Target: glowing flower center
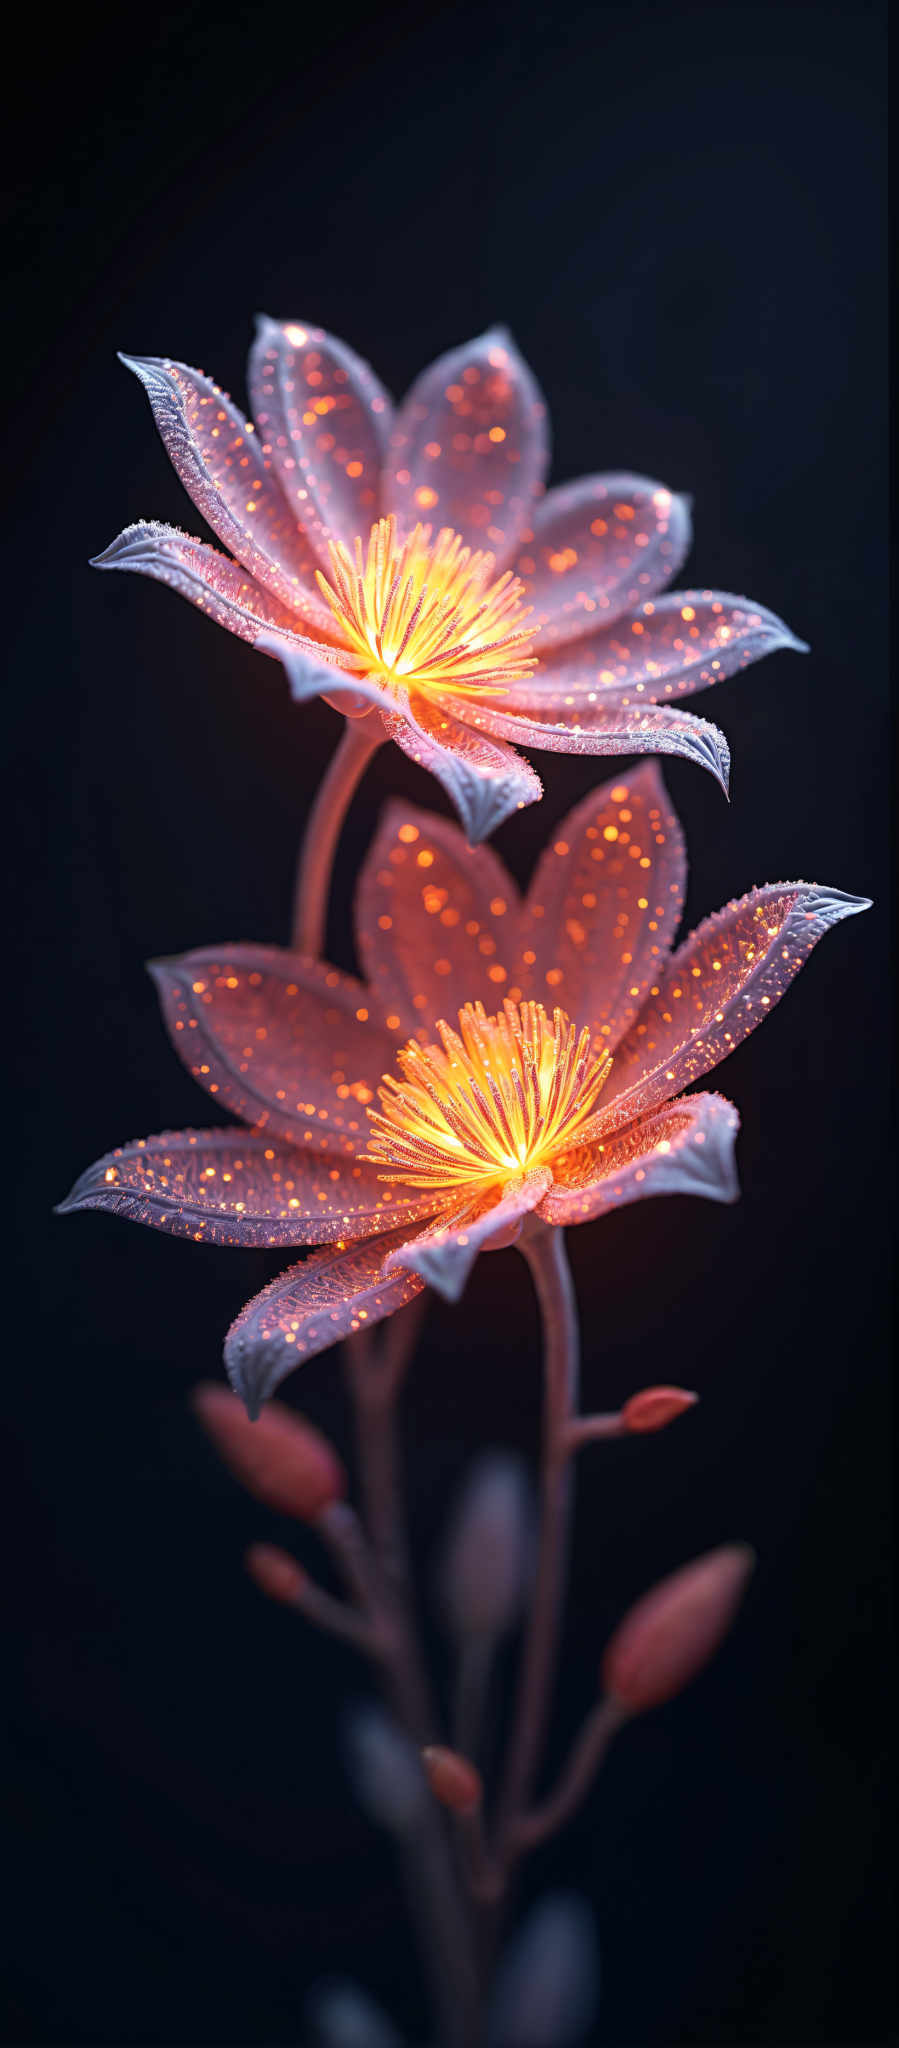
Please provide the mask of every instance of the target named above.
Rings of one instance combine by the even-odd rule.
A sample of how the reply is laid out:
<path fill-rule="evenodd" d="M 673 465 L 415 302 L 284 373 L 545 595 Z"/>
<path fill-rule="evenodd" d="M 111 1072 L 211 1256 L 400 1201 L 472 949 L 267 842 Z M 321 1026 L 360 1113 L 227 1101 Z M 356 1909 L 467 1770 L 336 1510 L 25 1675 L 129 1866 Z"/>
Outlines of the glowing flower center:
<path fill-rule="evenodd" d="M 432 527 L 418 525 L 405 542 L 399 542 L 393 516 L 375 522 L 366 547 L 357 537 L 354 556 L 339 542 L 330 543 L 331 581 L 316 571 L 318 583 L 359 666 L 393 686 L 471 695 L 501 695 L 510 682 L 530 672 L 537 665 L 529 650 L 533 629 L 522 630 L 530 609 L 522 605 L 523 587 L 510 571 L 493 581 L 495 562 L 491 553 L 472 552 L 450 528 L 441 529 L 432 543 Z"/>
<path fill-rule="evenodd" d="M 458 1013 L 459 1033 L 441 1020 L 437 1027 L 443 1047 L 410 1042 L 397 1056 L 403 1079 L 386 1074 L 379 1092 L 381 1110 L 367 1110 L 374 1127 L 368 1156 L 394 1171 L 381 1177 L 424 1187 L 501 1183 L 535 1167 L 547 1165 L 556 1154 L 570 1148 L 592 1110 L 611 1067 L 611 1056 L 604 1050 L 592 1055 L 590 1030 L 577 1031 L 563 1011 L 554 1009 L 551 1021 L 541 1003 L 506 1001 L 500 1016 L 488 1016 L 481 1004 L 467 1005 Z"/>

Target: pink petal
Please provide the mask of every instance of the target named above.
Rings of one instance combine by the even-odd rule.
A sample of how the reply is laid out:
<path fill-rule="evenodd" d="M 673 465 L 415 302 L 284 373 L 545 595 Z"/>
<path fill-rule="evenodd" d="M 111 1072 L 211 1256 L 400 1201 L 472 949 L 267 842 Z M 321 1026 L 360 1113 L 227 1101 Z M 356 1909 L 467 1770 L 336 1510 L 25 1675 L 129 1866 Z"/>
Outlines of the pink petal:
<path fill-rule="evenodd" d="M 650 760 L 593 792 L 564 818 L 540 860 L 528 893 L 521 947 L 534 955 L 526 993 L 563 1008 L 578 1026 L 588 1025 L 612 1052 L 667 956 L 681 913 L 686 882 L 686 856 L 682 832 L 655 762 Z"/>
<path fill-rule="evenodd" d="M 671 706 L 627 707 L 580 701 L 556 705 L 546 718 L 526 709 L 518 712 L 519 686 L 514 684 L 501 706 L 483 703 L 467 715 L 478 730 L 532 748 L 576 754 L 614 756 L 622 754 L 659 753 L 685 758 L 710 771 L 726 793 L 730 768 L 730 750 L 723 734 L 709 722 Z"/>
<path fill-rule="evenodd" d="M 433 1212 L 434 1202 L 385 1184 L 368 1160 L 336 1159 L 330 1151 L 298 1150 L 242 1128 L 165 1133 L 126 1145 L 103 1157 L 82 1175 L 58 1213 L 97 1208 L 195 1241 L 233 1246 L 280 1246 L 332 1242 L 336 1236 L 353 1238 L 412 1223 Z"/>
<path fill-rule="evenodd" d="M 244 1121 L 307 1150 L 327 1154 L 330 1162 L 365 1151 L 369 1128 L 364 1106 L 373 1099 L 381 1073 L 394 1067 L 396 1045 L 404 1042 L 405 1032 L 391 1029 L 363 985 L 332 968 L 275 948 L 240 945 L 205 949 L 172 960 L 150 963 L 168 1028 L 180 1057 L 203 1088 Z"/>
<path fill-rule="evenodd" d="M 586 1221 L 637 1200 L 656 1195 L 689 1194 L 728 1204 L 738 1199 L 739 1191 L 733 1155 L 739 1120 L 735 1106 L 715 1094 L 688 1096 L 608 1137 L 603 1143 L 586 1144 L 555 1165 L 556 1181 L 542 1204 L 540 1214 L 552 1223 L 564 1225 Z"/>
<path fill-rule="evenodd" d="M 406 1271 L 382 1278 L 383 1261 L 397 1241 L 397 1232 L 346 1247 L 336 1246 L 311 1254 L 306 1261 L 287 1270 L 246 1305 L 230 1329 L 223 1354 L 230 1382 L 255 1417 L 262 1403 L 293 1368 L 359 1328 L 369 1327 L 398 1310 L 422 1290 L 423 1282 L 414 1274 Z"/>
<path fill-rule="evenodd" d="M 334 537 L 351 549 L 356 536 L 366 537 L 380 512 L 380 475 L 393 416 L 392 401 L 371 368 L 344 343 L 306 322 L 278 322 L 261 315 L 249 362 L 249 390 L 260 437 L 278 475 L 287 500 L 317 548 L 324 569 L 328 564 L 327 539 Z"/>
<path fill-rule="evenodd" d="M 457 531 L 471 548 L 491 551 L 501 564 L 516 546 L 522 527 L 528 523 L 549 459 L 545 400 L 505 328 L 493 328 L 472 342 L 447 353 L 423 372 L 398 410 L 383 482 L 384 510 L 396 512 L 402 529 L 408 532 L 420 521 Z"/>
<path fill-rule="evenodd" d="M 409 1033 L 453 1013 L 466 1002 L 481 1000 L 491 1012 L 509 988 L 505 951 L 518 926 L 519 890 L 489 846 L 470 847 L 454 822 L 394 801 L 387 808 L 360 875 L 355 908 L 357 947 L 365 976 L 385 1012 L 399 1010 L 408 1021 Z"/>
<path fill-rule="evenodd" d="M 432 703 L 418 694 L 384 716 L 385 730 L 417 764 L 437 776 L 456 807 L 469 840 L 473 844 L 490 836 L 507 817 L 542 797 L 542 784 L 527 762 L 507 746 L 484 735 L 484 722 L 478 713 L 478 731 L 474 730 L 473 715 L 466 710 L 466 724 L 444 703 Z"/>
<path fill-rule="evenodd" d="M 428 1230 L 391 1252 L 384 1264 L 385 1274 L 400 1269 L 413 1270 L 448 1301 L 460 1299 L 472 1265 L 481 1249 L 490 1249 L 493 1238 L 499 1238 L 502 1244 L 513 1242 L 523 1217 L 538 1205 L 552 1185 L 552 1175 L 547 1169 L 536 1169 L 514 1182 L 507 1183 L 500 1196 L 479 1197 L 461 1205 L 451 1216 L 438 1219 Z"/>
<path fill-rule="evenodd" d="M 529 531 L 522 535 L 513 568 L 525 584 L 534 622 L 540 628 L 539 653 L 587 634 L 652 598 L 677 572 L 690 549 L 691 529 L 688 501 L 655 482 L 628 474 L 588 476 L 547 493 L 534 512 Z"/>
<path fill-rule="evenodd" d="M 316 645 L 297 634 L 298 616 L 235 562 L 220 554 L 217 550 L 160 522 L 140 522 L 125 529 L 102 554 L 94 558 L 91 565 L 103 569 L 128 570 L 154 578 L 174 589 L 220 625 L 254 645 L 274 629 L 279 636 L 288 636 L 295 650 L 303 647 L 318 654 Z"/>
<path fill-rule="evenodd" d="M 756 889 L 705 921 L 669 959 L 641 1012 L 617 1050 L 597 1120 L 607 1128 L 641 1114 L 660 1101 L 666 1101 L 726 1057 L 758 1025 L 777 1002 L 822 935 L 838 921 L 869 907 L 867 900 L 803 883 L 785 883 Z"/>
<path fill-rule="evenodd" d="M 159 432 L 177 474 L 210 527 L 251 574 L 286 605 L 313 623 L 320 623 L 330 639 L 334 621 L 313 580 L 314 559 L 299 522 L 290 509 L 255 431 L 222 390 L 199 372 L 169 359 L 124 356 L 120 358 L 145 387 Z"/>
<path fill-rule="evenodd" d="M 543 654 L 549 640 L 541 633 L 534 645 L 542 663 L 536 672 L 513 686 L 510 701 L 515 707 L 550 717 L 597 702 L 625 708 L 672 700 L 709 687 L 779 648 L 809 651 L 777 616 L 747 599 L 717 592 L 693 590 L 664 594 L 608 626 L 601 626 L 565 647 Z"/>

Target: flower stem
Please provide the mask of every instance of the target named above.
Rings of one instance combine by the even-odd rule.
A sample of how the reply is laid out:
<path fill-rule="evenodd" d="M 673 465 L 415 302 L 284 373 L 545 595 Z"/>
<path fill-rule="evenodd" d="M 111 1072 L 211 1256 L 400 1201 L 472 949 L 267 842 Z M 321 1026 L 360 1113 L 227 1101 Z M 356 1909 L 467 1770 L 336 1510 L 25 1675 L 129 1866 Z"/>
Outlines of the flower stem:
<path fill-rule="evenodd" d="M 414 1620 L 408 1547 L 403 1510 L 397 1419 L 397 1394 L 420 1329 L 422 1308 L 417 1300 L 392 1319 L 392 1328 L 379 1341 L 363 1330 L 343 1345 L 354 1412 L 360 1477 L 368 1532 L 383 1578 L 390 1610 L 386 1618 L 390 1644 L 382 1665 L 386 1691 L 395 1715 L 417 1747 L 425 1747 L 438 1733 Z M 436 1804 L 430 1804 L 422 1825 L 406 1848 L 407 1887 L 445 2048 L 477 2048 L 482 2038 L 480 1993 L 472 1930 L 454 1866 L 444 1819 Z"/>
<path fill-rule="evenodd" d="M 545 1352 L 544 1410 L 541 1461 L 541 1524 L 536 1581 L 522 1664 L 518 1700 L 507 1757 L 498 1816 L 499 1859 L 507 1860 L 534 1781 L 547 1716 L 559 1637 L 567 1569 L 572 1488 L 567 1435 L 578 1397 L 579 1345 L 577 1310 L 562 1230 L 529 1217 L 518 1243 L 531 1271 L 543 1321 Z"/>
<path fill-rule="evenodd" d="M 369 714 L 345 721 L 343 733 L 309 812 L 298 859 L 294 893 L 291 947 L 315 958 L 321 957 L 324 945 L 330 884 L 335 852 L 346 813 L 369 760 L 385 737 L 380 721 Z"/>
<path fill-rule="evenodd" d="M 516 1831 L 515 1849 L 519 1853 L 536 1846 L 558 1831 L 585 1797 L 615 1735 L 627 1719 L 627 1711 L 612 1697 L 601 1699 L 588 1716 L 576 1740 L 557 1786 L 542 1805 L 523 1815 Z"/>

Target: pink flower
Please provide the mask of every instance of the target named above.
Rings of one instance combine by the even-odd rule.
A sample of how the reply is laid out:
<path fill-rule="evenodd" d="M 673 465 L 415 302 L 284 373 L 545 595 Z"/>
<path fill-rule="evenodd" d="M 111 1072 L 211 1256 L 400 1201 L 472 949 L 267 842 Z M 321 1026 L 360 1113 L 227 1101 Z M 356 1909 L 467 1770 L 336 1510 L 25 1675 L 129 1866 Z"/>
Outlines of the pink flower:
<path fill-rule="evenodd" d="M 250 944 L 208 948 L 153 967 L 169 1029 L 182 1060 L 211 1095 L 250 1127 L 165 1134 L 120 1148 L 87 1170 L 62 1208 L 103 1208 L 198 1241 L 234 1245 L 324 1245 L 278 1278 L 244 1309 L 229 1334 L 225 1356 L 232 1382 L 254 1409 L 296 1363 L 399 1308 L 426 1284 L 456 1299 L 479 1250 L 512 1240 L 529 1210 L 556 1225 L 582 1222 L 649 1195 L 689 1192 L 729 1202 L 737 1195 L 733 1158 L 737 1110 L 715 1093 L 682 1094 L 762 1022 L 827 928 L 867 903 L 833 890 L 802 883 L 767 885 L 728 905 L 671 952 L 687 875 L 683 838 L 655 764 L 647 763 L 580 802 L 561 826 L 523 898 L 490 848 L 470 849 L 454 824 L 391 804 L 361 872 L 355 910 L 363 982 L 298 954 Z"/>
<path fill-rule="evenodd" d="M 540 798 L 542 784 L 513 745 L 588 754 L 674 753 L 700 762 L 727 788 L 729 750 L 719 730 L 680 708 L 681 700 L 778 647 L 804 648 L 777 617 L 748 600 L 704 589 L 661 595 L 691 545 L 688 503 L 657 483 L 629 474 L 591 475 L 542 495 L 549 454 L 545 401 L 506 330 L 495 328 L 426 369 L 397 410 L 374 374 L 347 346 L 317 328 L 263 319 L 250 357 L 249 380 L 255 427 L 206 376 L 168 359 L 122 357 L 144 384 L 172 464 L 227 554 L 157 522 L 132 525 L 96 560 L 100 567 L 133 569 L 169 584 L 234 633 L 283 661 L 298 701 L 320 693 L 349 716 L 377 714 L 387 735 L 440 779 L 457 807 L 470 841 L 486 837 L 513 811 Z"/>

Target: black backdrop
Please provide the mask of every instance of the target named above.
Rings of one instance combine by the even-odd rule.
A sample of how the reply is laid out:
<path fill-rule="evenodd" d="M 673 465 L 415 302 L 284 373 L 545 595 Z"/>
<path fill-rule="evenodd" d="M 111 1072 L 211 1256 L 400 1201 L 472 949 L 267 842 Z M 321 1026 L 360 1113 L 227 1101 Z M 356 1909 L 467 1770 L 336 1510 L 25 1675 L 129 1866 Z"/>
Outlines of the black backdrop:
<path fill-rule="evenodd" d="M 573 1235 L 571 1253 L 584 1304 L 588 1398 L 603 1406 L 659 1376 L 698 1387 L 702 1408 L 670 1433 L 583 1459 L 573 1593 L 552 1749 L 558 1755 L 591 1694 L 600 1644 L 626 1601 L 673 1564 L 731 1535 L 751 1539 L 761 1562 L 739 1630 L 695 1690 L 630 1733 L 582 1818 L 533 1868 L 529 1887 L 575 1883 L 594 1901 L 605 1959 L 602 2040 L 613 2043 L 879 2043 L 888 2037 L 886 1416 L 882 1342 L 886 919 L 882 238 L 884 16 L 874 5 L 450 6 L 425 10 L 255 9 L 218 24 L 200 7 L 72 17 L 8 78 L 17 269 L 10 503 L 22 562 L 7 570 L 18 870 L 11 923 L 25 942 L 6 995 L 22 1002 L 12 1099 L 28 1113 L 14 1165 L 22 1233 L 9 1296 L 18 1314 L 4 1396 L 17 1501 L 6 1556 L 14 1612 L 9 2040 L 33 2043 L 294 2043 L 308 1984 L 350 1964 L 414 2032 L 422 2023 L 389 1850 L 352 1807 L 337 1760 L 336 1703 L 363 1683 L 353 1661 L 263 1603 L 241 1576 L 242 1545 L 273 1530 L 218 1469 L 185 1406 L 191 1381 L 218 1376 L 224 1327 L 279 1261 L 180 1243 L 100 1217 L 53 1221 L 49 1210 L 84 1164 L 121 1139 L 211 1114 L 165 1043 L 143 959 L 225 937 L 284 938 L 296 837 L 337 730 L 327 707 L 291 708 L 281 672 L 149 582 L 93 575 L 85 560 L 138 515 L 198 527 L 115 347 L 197 361 L 239 396 L 253 310 L 310 318 L 344 334 L 399 391 L 427 359 L 495 319 L 508 322 L 545 387 L 554 419 L 556 480 L 596 467 L 638 469 L 693 493 L 697 539 L 687 575 L 763 600 L 813 644 L 809 659 L 779 653 L 697 706 L 725 725 L 735 754 L 732 807 L 697 769 L 665 771 L 691 840 L 690 921 L 756 881 L 802 874 L 877 898 L 875 912 L 829 936 L 769 1026 L 738 1050 L 720 1080 L 742 1111 L 742 1204 L 646 1203 Z M 432 1556 L 449 1490 L 476 1446 L 534 1443 L 539 1398 L 534 1310 L 511 1252 L 481 1262 L 460 1307 L 434 1309 L 405 1410 L 418 1549 Z M 348 964 L 351 877 L 389 789 L 444 808 L 435 785 L 386 748 L 363 784 L 342 847 L 331 925 L 331 952 Z M 553 825 L 603 765 L 544 756 L 546 800 L 503 828 L 499 849 L 522 878 Z M 336 1358 L 323 1356 L 289 1386 L 304 1412 L 345 1432 Z"/>

